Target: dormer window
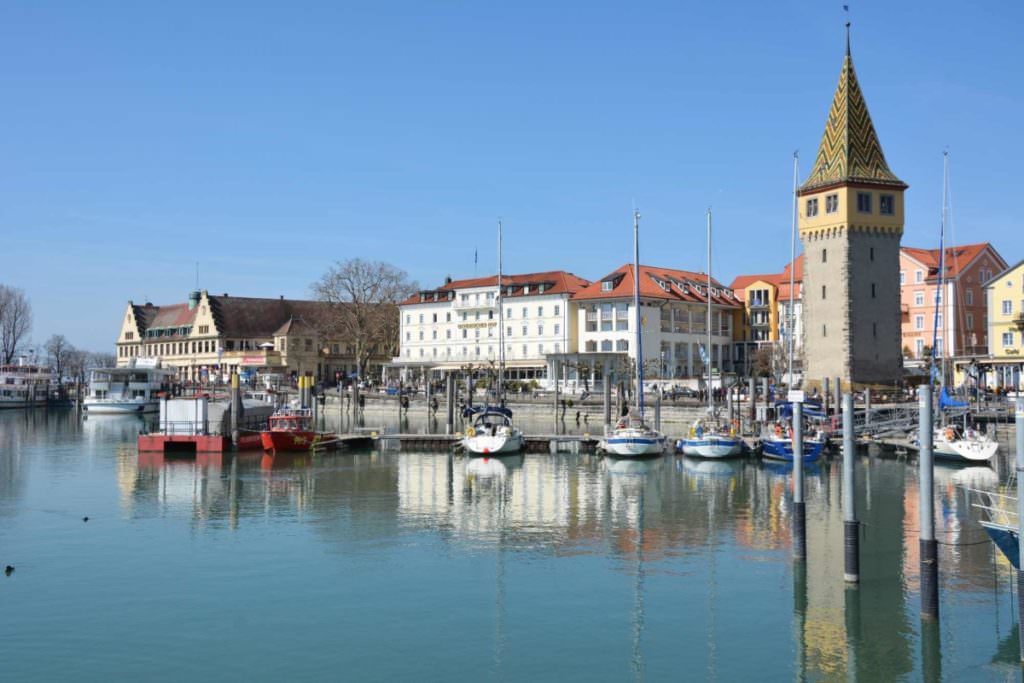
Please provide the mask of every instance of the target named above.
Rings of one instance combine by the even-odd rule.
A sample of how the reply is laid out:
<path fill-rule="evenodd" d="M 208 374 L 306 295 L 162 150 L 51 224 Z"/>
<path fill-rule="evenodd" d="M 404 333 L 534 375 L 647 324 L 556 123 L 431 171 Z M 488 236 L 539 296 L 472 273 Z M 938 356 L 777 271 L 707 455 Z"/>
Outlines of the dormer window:
<path fill-rule="evenodd" d="M 614 288 L 614 281 L 609 280 L 605 281 L 602 281 L 601 287 L 601 291 L 606 292 L 611 292 Z"/>
<path fill-rule="evenodd" d="M 543 294 L 546 288 L 546 285 L 542 283 L 538 287 L 538 292 L 542 294 Z"/>
<path fill-rule="evenodd" d="M 513 295 L 514 291 L 514 287 L 512 286 L 508 286 L 506 292 L 508 296 L 509 296 Z"/>
<path fill-rule="evenodd" d="M 530 290 L 530 286 L 531 285 L 527 284 L 523 286 L 523 293 L 524 295 L 529 294 Z"/>

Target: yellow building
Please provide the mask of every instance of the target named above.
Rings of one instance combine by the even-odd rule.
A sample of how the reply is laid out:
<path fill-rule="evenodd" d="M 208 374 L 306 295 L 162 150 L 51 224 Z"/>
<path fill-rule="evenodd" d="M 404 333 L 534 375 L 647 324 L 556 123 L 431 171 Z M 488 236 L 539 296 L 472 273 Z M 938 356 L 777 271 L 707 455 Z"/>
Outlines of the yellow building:
<path fill-rule="evenodd" d="M 310 373 L 332 385 L 338 374 L 348 376 L 356 371 L 356 359 L 350 341 L 328 337 L 322 332 L 330 318 L 329 304 L 323 302 L 267 298 L 215 296 L 204 290 L 191 292 L 187 303 L 161 305 L 128 303 L 116 344 L 117 365 L 123 368 L 139 357 L 160 358 L 163 367 L 175 369 L 181 382 L 212 382 L 226 378 L 231 371 L 269 373 L 285 376 Z M 397 344 L 397 337 L 389 348 L 375 349 L 363 363 L 363 377 L 380 376 L 380 366 L 388 360 Z"/>
<path fill-rule="evenodd" d="M 1024 259 L 985 283 L 987 305 L 988 358 L 976 360 L 980 369 L 984 372 L 985 382 L 989 387 L 1001 387 L 1011 389 L 1023 389 L 1021 379 L 1024 369 Z"/>
<path fill-rule="evenodd" d="M 794 365 L 799 369 L 799 357 L 801 334 L 801 292 L 803 255 L 797 258 L 797 267 L 793 277 L 794 298 L 790 290 L 791 265 L 787 264 L 781 273 L 737 276 L 731 285 L 736 297 L 744 303 L 734 331 L 736 370 L 748 373 L 758 351 L 767 347 L 777 355 L 785 355 L 789 337 L 786 329 L 792 307 L 795 348 L 797 352 Z"/>

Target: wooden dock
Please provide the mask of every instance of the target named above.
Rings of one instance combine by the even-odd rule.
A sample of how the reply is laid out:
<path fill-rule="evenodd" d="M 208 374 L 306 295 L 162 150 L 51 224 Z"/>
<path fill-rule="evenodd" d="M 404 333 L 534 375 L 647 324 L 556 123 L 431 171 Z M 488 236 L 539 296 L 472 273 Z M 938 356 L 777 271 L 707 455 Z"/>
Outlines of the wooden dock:
<path fill-rule="evenodd" d="M 461 448 L 462 433 L 446 434 L 426 434 L 378 433 L 374 432 L 371 436 L 374 442 L 385 448 L 399 450 L 447 452 Z M 584 434 L 582 435 L 530 435 L 524 437 L 525 446 L 524 451 L 532 453 L 556 453 L 560 452 L 581 453 L 591 453 L 596 451 L 601 438 L 599 435 Z"/>

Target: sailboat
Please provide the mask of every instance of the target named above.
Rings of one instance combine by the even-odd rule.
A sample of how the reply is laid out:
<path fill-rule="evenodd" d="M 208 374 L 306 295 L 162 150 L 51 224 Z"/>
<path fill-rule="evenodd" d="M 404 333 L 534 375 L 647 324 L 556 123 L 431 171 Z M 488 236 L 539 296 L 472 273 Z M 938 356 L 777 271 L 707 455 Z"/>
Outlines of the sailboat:
<path fill-rule="evenodd" d="M 644 420 L 643 381 L 642 319 L 640 306 L 639 245 L 639 212 L 634 210 L 634 308 L 635 314 L 634 318 L 637 386 L 635 411 L 621 417 L 614 428 L 606 436 L 604 442 L 604 450 L 610 454 L 623 457 L 633 457 L 663 454 L 667 440 L 663 434 L 647 425 Z"/>
<path fill-rule="evenodd" d="M 786 328 L 788 333 L 788 378 L 791 390 L 794 374 L 795 334 L 794 317 L 795 294 L 794 281 L 796 265 L 797 201 L 797 193 L 799 174 L 798 155 L 794 153 L 793 180 L 793 203 L 791 233 L 790 290 L 791 297 Z M 794 461 L 793 432 L 792 424 L 786 428 L 783 422 L 778 422 L 760 438 L 760 454 L 765 458 L 790 462 Z M 824 446 L 824 439 L 819 433 L 811 438 L 804 437 L 801 442 L 804 463 L 811 463 L 819 458 Z M 784 412 L 790 410 L 789 418 L 792 423 L 792 404 L 787 402 L 776 405 Z M 806 404 L 804 414 L 808 413 Z M 786 416 L 780 414 L 780 419 Z"/>
<path fill-rule="evenodd" d="M 946 321 L 947 316 L 940 317 L 940 308 L 944 301 L 942 294 L 945 272 L 945 228 L 947 220 L 949 181 L 949 158 L 947 150 L 944 154 L 944 174 L 938 270 L 938 281 L 935 300 L 935 308 L 929 382 L 933 385 L 937 374 L 940 382 L 939 402 L 940 424 L 934 426 L 933 453 L 935 458 L 965 462 L 987 462 L 998 452 L 998 443 L 979 431 L 969 428 L 966 423 L 963 428 L 947 423 L 945 409 L 966 409 L 969 403 L 955 399 L 949 395 L 946 385 L 946 353 L 938 348 L 940 320 Z M 941 352 L 941 371 L 936 356 Z M 943 346 L 946 339 L 943 334 Z"/>
<path fill-rule="evenodd" d="M 677 449 L 686 455 L 707 458 L 723 458 L 737 456 L 742 452 L 743 442 L 733 429 L 727 429 L 715 423 L 716 418 L 712 385 L 712 367 L 710 354 L 712 329 L 712 303 L 711 250 L 712 218 L 711 209 L 707 208 L 707 221 L 708 260 L 707 269 L 707 320 L 706 324 L 708 341 L 707 376 L 707 392 L 708 400 L 707 417 L 697 420 L 691 428 L 688 436 L 677 443 Z"/>
<path fill-rule="evenodd" d="M 498 221 L 498 264 L 497 287 L 498 291 L 495 301 L 498 311 L 498 329 L 499 357 L 496 394 L 498 406 L 486 405 L 475 413 L 472 425 L 466 429 L 462 444 L 466 452 L 477 455 L 496 455 L 516 453 L 522 450 L 524 443 L 523 433 L 512 423 L 512 411 L 505 406 L 503 377 L 505 360 L 502 284 L 502 223 Z"/>

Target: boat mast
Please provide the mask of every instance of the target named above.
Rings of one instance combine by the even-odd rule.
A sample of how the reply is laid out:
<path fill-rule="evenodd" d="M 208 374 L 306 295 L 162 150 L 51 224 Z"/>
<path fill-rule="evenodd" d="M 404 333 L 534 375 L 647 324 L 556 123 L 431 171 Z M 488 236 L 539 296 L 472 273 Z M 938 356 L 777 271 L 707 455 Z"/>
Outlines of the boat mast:
<path fill-rule="evenodd" d="M 634 298 L 636 337 L 636 373 L 637 381 L 636 404 L 638 412 L 642 420 L 644 414 L 643 395 L 643 358 L 640 301 L 639 289 L 640 285 L 639 266 L 639 223 L 640 215 L 638 210 L 634 208 Z"/>
<path fill-rule="evenodd" d="M 791 253 L 789 291 L 789 305 L 787 311 L 788 359 L 787 367 L 788 371 L 787 388 L 793 389 L 794 379 L 795 317 L 795 303 L 796 299 L 795 290 L 796 250 L 797 221 L 798 217 L 798 196 L 799 160 L 798 151 L 793 153 L 793 196 L 791 238 Z"/>
<path fill-rule="evenodd" d="M 707 332 L 707 379 L 708 411 L 709 417 L 714 413 L 714 402 L 712 390 L 712 357 L 711 353 L 712 335 L 712 314 L 711 291 L 712 284 L 711 271 L 712 243 L 712 214 L 711 207 L 708 207 L 706 216 L 707 220 L 707 288 L 706 292 L 707 302 L 706 324 Z"/>
<path fill-rule="evenodd" d="M 499 218 L 498 225 L 498 267 L 496 304 L 498 308 L 498 322 L 499 330 L 498 334 L 499 348 L 499 361 L 497 387 L 497 395 L 499 406 L 504 407 L 503 385 L 504 359 L 504 349 L 503 334 L 504 330 L 503 315 L 502 290 L 502 223 Z"/>
<path fill-rule="evenodd" d="M 935 296 L 935 308 L 933 320 L 933 340 L 931 358 L 931 366 L 929 374 L 929 384 L 934 387 L 936 363 L 936 354 L 941 353 L 938 348 L 938 337 L 941 306 L 943 302 L 942 292 L 944 285 L 945 256 L 944 239 L 946 219 L 948 175 L 948 151 L 943 151 L 943 183 L 942 206 L 940 224 L 940 240 L 938 266 L 938 281 Z M 940 387 L 940 394 L 945 385 L 945 353 L 941 355 L 941 374 L 939 379 Z"/>

